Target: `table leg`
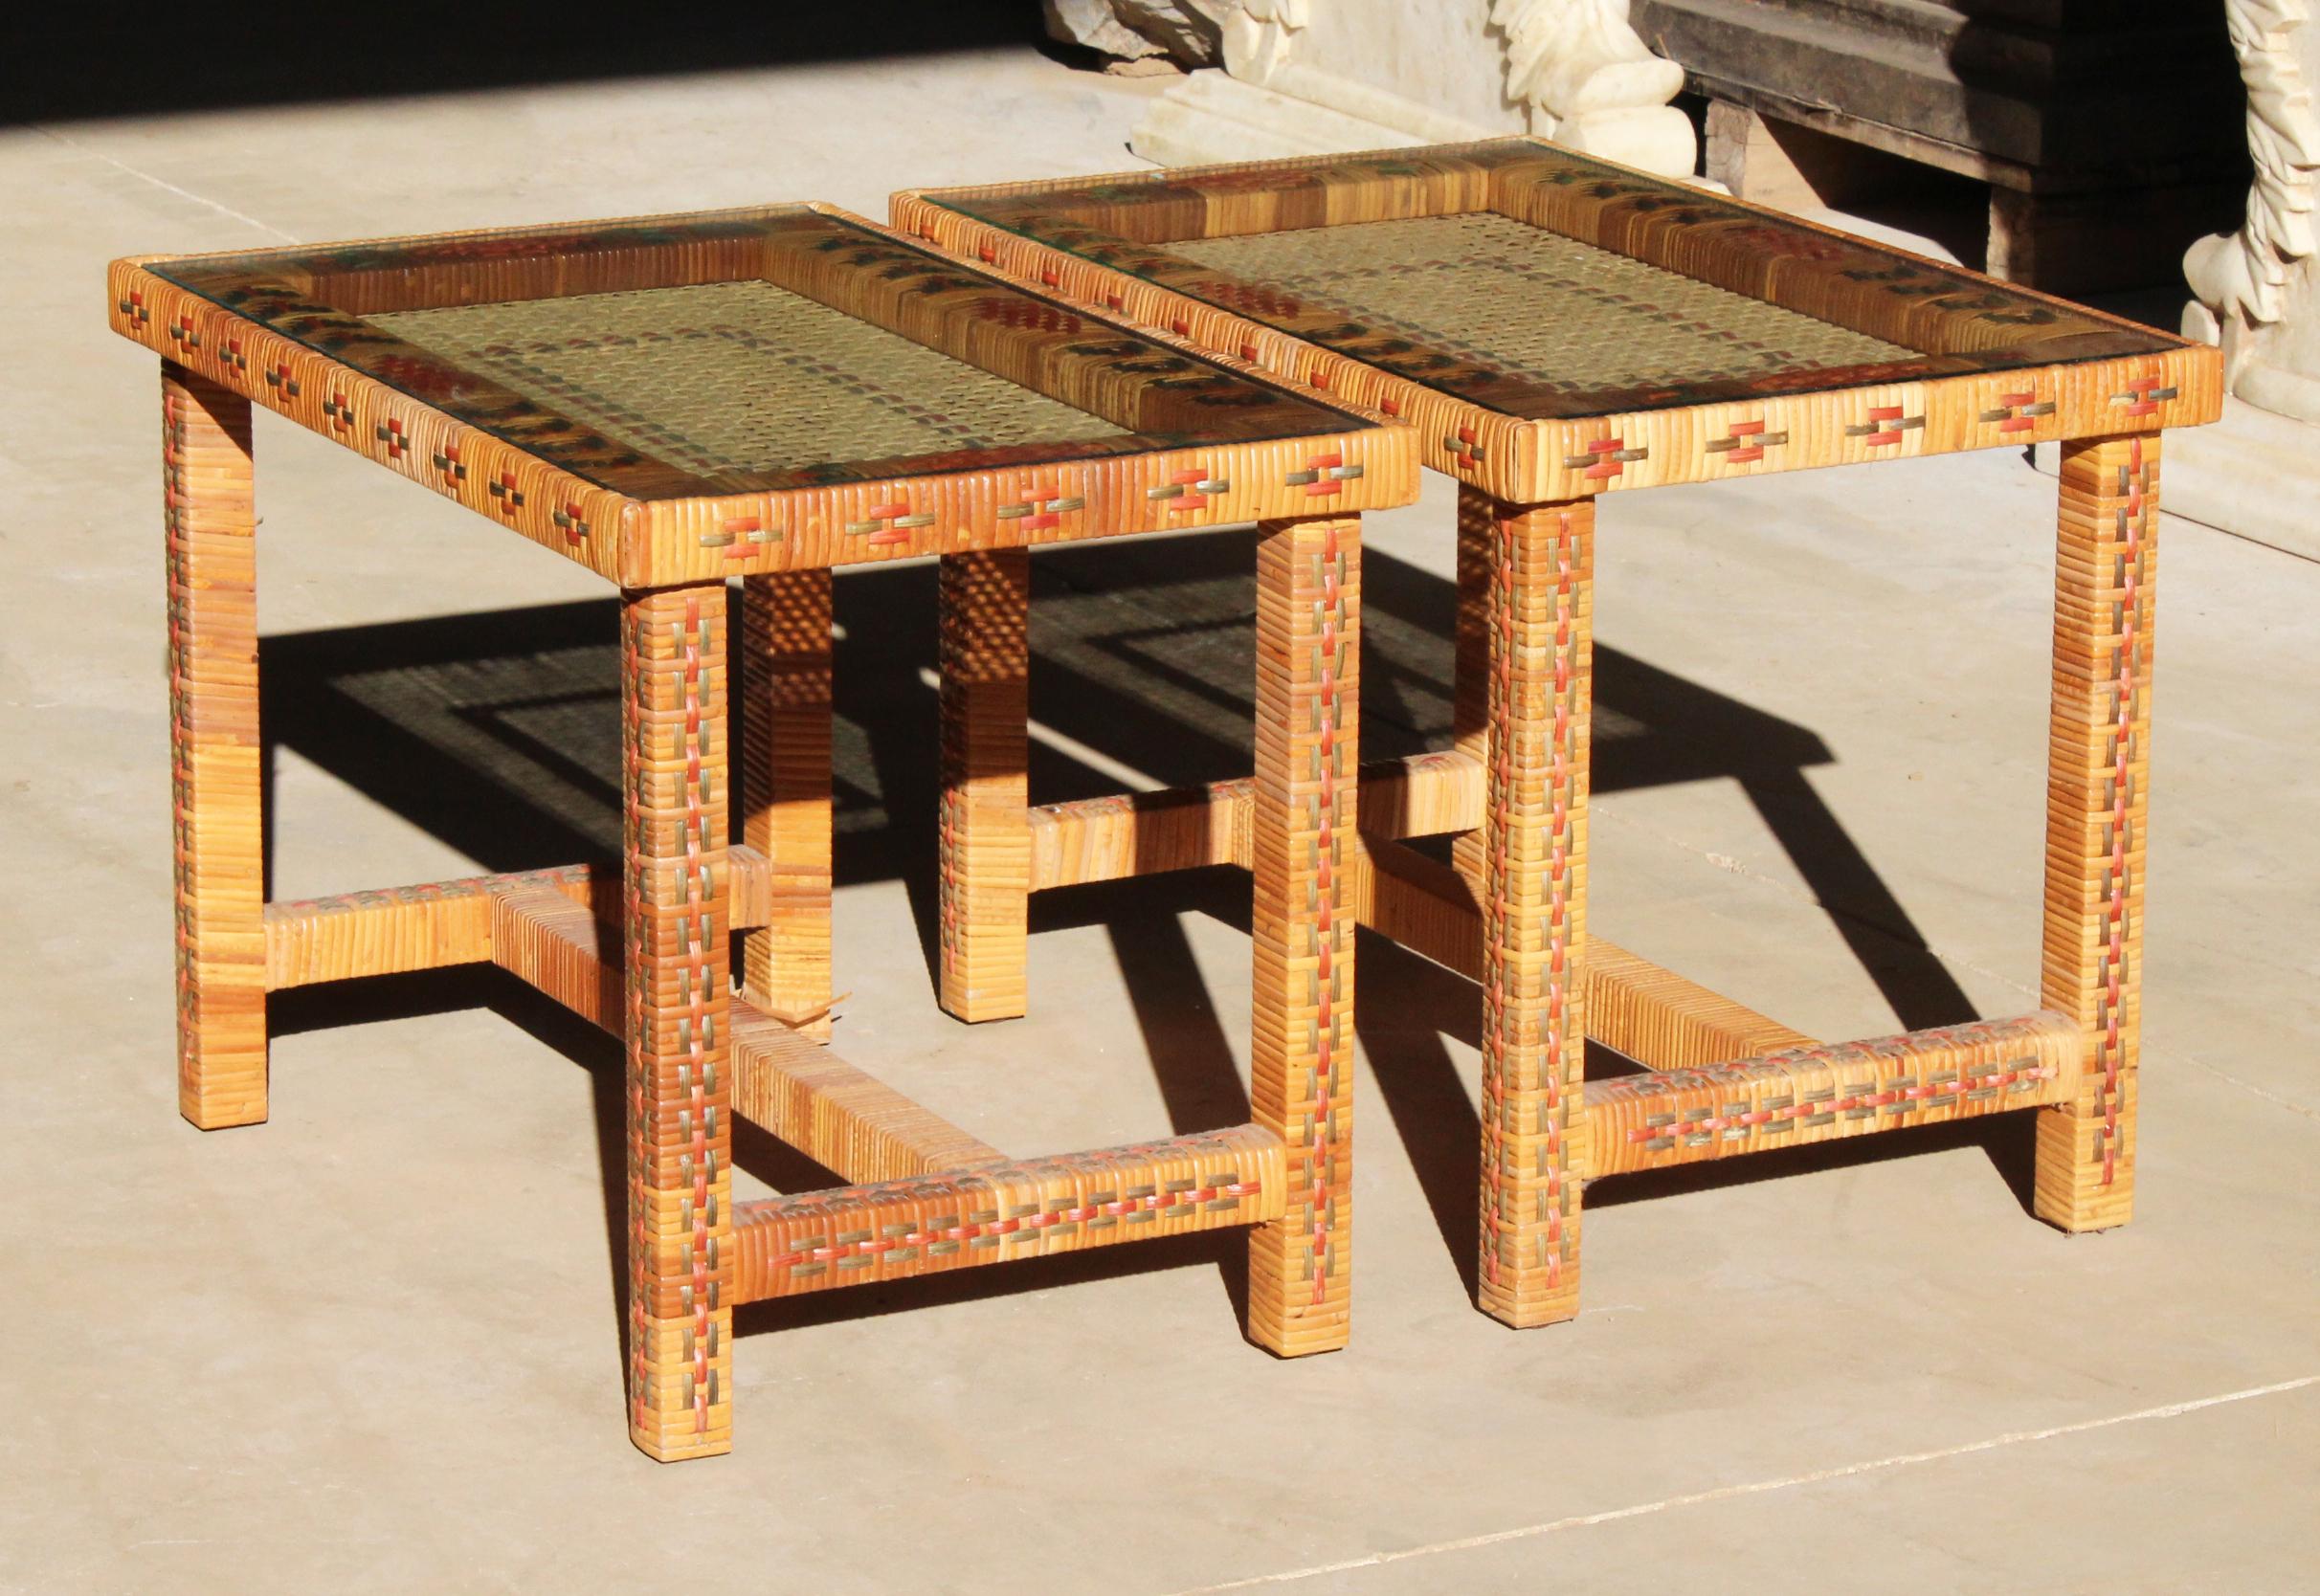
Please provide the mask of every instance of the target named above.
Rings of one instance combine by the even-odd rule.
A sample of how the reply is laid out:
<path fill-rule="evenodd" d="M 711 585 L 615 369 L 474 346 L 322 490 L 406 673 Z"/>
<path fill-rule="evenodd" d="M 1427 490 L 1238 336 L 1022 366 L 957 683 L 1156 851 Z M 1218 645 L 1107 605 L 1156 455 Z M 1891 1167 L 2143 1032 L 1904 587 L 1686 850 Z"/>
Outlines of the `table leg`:
<path fill-rule="evenodd" d="M 248 401 L 170 362 L 162 370 L 175 880 L 179 1105 L 184 1118 L 204 1129 L 262 1122 L 268 1114 L 261 758 L 259 734 L 251 412 Z"/>
<path fill-rule="evenodd" d="M 1584 1063 L 1583 975 L 1592 680 L 1593 499 L 1530 506 L 1498 505 L 1492 536 L 1487 612 L 1489 743 L 1485 771 L 1483 996 L 1482 1177 L 1480 1303 L 1485 1311 L 1516 1327 L 1558 1321 L 1578 1311 L 1581 1157 L 1572 1139 L 1579 1127 Z"/>
<path fill-rule="evenodd" d="M 2120 1226 L 2130 1217 L 2134 1161 L 2150 703 L 2160 438 L 2150 434 L 2066 442 L 2062 450 L 2045 860 L 2042 1003 L 2086 1028 L 2089 1064 L 2077 1101 L 2040 1111 L 2033 1206 L 2040 1216 L 2069 1231 Z"/>
<path fill-rule="evenodd" d="M 1019 1018 L 1026 1010 L 1027 914 L 1031 858 L 1027 775 L 1029 551 L 1009 549 L 943 556 L 939 563 L 942 779 L 939 870 L 942 1008 L 964 1021 Z"/>
<path fill-rule="evenodd" d="M 642 1451 L 663 1461 L 727 1452 L 730 1446 L 729 1008 L 725 586 L 721 583 L 623 595 L 624 924 L 629 1203 L 630 1398 L 632 1438 Z"/>
<path fill-rule="evenodd" d="M 1250 839 L 1254 884 L 1253 931 L 1252 1114 L 1256 1123 L 1280 1135 L 1288 1147 L 1287 1208 L 1283 1219 L 1254 1229 L 1249 1244 L 1248 1336 L 1260 1346 L 1288 1357 L 1344 1346 L 1349 1331 L 1354 922 L 1344 876 L 1354 842 L 1359 716 L 1360 525 L 1350 517 L 1264 522 L 1258 551 L 1255 766 Z"/>
<path fill-rule="evenodd" d="M 1453 698 L 1453 747 L 1480 764 L 1488 756 L 1491 570 L 1500 503 L 1475 486 L 1459 485 L 1456 548 L 1456 603 Z M 1452 862 L 1479 897 L 1485 878 L 1485 836 L 1482 827 L 1458 833 L 1452 844 Z"/>
<path fill-rule="evenodd" d="M 742 992 L 757 1009 L 824 1040 L 829 1036 L 832 999 L 832 574 L 827 568 L 747 577 L 743 581 L 741 839 L 766 859 L 770 884 L 768 923 L 744 935 Z"/>

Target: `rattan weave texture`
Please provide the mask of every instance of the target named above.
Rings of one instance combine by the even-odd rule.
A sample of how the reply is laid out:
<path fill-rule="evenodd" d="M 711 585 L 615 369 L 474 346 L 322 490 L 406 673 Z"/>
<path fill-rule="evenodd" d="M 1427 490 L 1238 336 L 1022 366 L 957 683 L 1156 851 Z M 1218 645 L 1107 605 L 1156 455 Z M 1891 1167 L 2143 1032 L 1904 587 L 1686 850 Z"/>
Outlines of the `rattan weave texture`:
<path fill-rule="evenodd" d="M 377 314 L 374 324 L 612 437 L 707 476 L 801 470 L 830 464 L 1030 444 L 1120 438 L 1122 430 L 1094 415 L 762 279 Z"/>
<path fill-rule="evenodd" d="M 1558 393 L 1574 395 L 1904 361 L 1917 351 L 1492 212 L 1479 211 L 1173 242 L 1169 251 L 1250 282 L 1344 309 L 1383 330 Z M 1258 300 L 1238 302 L 1243 313 L 1270 322 L 1268 309 L 1312 308 Z"/>

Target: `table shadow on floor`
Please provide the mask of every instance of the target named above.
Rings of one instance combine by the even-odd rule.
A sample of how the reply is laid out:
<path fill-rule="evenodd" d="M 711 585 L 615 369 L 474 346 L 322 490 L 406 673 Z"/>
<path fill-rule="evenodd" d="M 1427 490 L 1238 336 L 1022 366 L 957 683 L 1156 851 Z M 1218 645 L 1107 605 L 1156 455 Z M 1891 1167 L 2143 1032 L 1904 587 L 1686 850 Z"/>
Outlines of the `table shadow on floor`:
<path fill-rule="evenodd" d="M 616 615 L 612 599 L 273 636 L 262 642 L 266 750 L 290 750 L 493 872 L 618 858 Z M 1031 786 L 1037 802 L 1119 791 L 1123 765 L 1169 786 L 1245 776 L 1251 761 L 1253 534 L 1228 533 L 1059 547 L 1034 560 Z M 1955 1022 L 1974 1012 L 1894 894 L 1805 775 L 1836 757 L 1815 732 L 1597 643 L 1595 789 L 1599 796 L 1669 783 L 1729 780 L 1750 799 L 1905 1030 Z M 932 982 L 937 760 L 933 570 L 918 563 L 847 571 L 837 585 L 835 752 L 836 873 L 839 885 L 902 880 Z M 1211 870 L 1040 894 L 1032 906 L 1033 934 L 1073 926 L 1105 926 L 1175 1134 L 1245 1120 L 1247 1090 L 1196 964 L 1182 917 L 1200 914 L 1246 930 L 1247 882 L 1238 872 Z M 1472 1289 L 1477 1225 L 1479 1123 L 1444 1039 L 1475 1044 L 1480 1010 L 1471 983 L 1365 933 L 1358 1025 L 1365 1054 L 1442 1239 Z M 1452 584 L 1372 549 L 1364 578 L 1363 752 L 1372 761 L 1446 744 L 1450 733 Z M 276 998 L 277 1032 L 484 1003 L 590 1068 L 596 1080 L 609 1241 L 619 1252 L 625 1203 L 617 1044 L 494 970 L 349 982 Z M 742 1320 L 751 1327 L 832 1319 L 1214 1260 L 1239 1306 L 1238 1236 L 1223 1232 L 752 1306 Z M 2026 1205 L 2030 1158 L 2018 1115 L 1617 1179 L 1588 1196 L 1591 1207 L 1972 1143 L 1982 1147 Z M 837 1177 L 745 1126 L 734 1159 L 780 1190 L 837 1184 Z M 1595 1049 L 1590 1074 L 1624 1064 Z"/>

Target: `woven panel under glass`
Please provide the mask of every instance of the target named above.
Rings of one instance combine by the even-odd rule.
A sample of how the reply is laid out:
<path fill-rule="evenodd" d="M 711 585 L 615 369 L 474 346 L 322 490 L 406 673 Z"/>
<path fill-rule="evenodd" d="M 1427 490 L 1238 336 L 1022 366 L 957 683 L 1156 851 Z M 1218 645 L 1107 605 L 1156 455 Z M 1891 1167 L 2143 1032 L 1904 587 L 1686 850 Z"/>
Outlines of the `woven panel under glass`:
<path fill-rule="evenodd" d="M 1126 434 L 1109 422 L 761 279 L 371 315 L 372 323 L 625 444 L 708 477 L 1017 445 L 1115 439 Z"/>
<path fill-rule="evenodd" d="M 1912 360 L 1917 352 L 1489 211 L 1166 243 L 1167 253 L 1227 272 L 1274 294 L 1300 293 L 1436 350 L 1559 394 L 1574 395 Z M 1241 312 L 1264 320 L 1262 307 L 1234 299 Z"/>

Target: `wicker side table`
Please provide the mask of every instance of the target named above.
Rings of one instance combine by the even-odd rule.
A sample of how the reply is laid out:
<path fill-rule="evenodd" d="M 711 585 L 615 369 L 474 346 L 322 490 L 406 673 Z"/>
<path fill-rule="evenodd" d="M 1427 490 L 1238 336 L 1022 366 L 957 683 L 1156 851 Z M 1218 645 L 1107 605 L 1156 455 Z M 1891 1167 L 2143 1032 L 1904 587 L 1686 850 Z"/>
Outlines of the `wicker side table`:
<path fill-rule="evenodd" d="M 175 808 L 181 1111 L 204 1129 L 267 1117 L 266 993 L 314 982 L 491 960 L 628 1041 L 630 1432 L 660 1460 L 729 1449 L 731 1318 L 736 1303 L 1224 1226 L 1250 1227 L 1249 1336 L 1283 1356 L 1331 1349 L 1347 1336 L 1354 781 L 1358 738 L 1359 512 L 1416 497 L 1410 436 L 1002 282 L 826 207 L 792 207 L 242 255 L 121 260 L 110 272 L 112 325 L 162 357 Z M 1245 826 L 1255 875 L 1254 1122 L 1157 1142 L 1018 1162 L 1004 1156 L 817 1046 L 830 1010 L 830 589 L 836 565 L 936 555 L 945 600 L 944 991 L 964 1009 L 990 1000 L 983 934 L 1005 953 L 1011 887 L 1027 870 L 1020 620 L 1029 547 L 1057 542 L 1259 521 L 1258 751 Z M 593 570 L 621 587 L 623 860 L 294 902 L 264 902 L 250 419 L 256 402 Z M 741 1113 L 858 1185 L 751 1203 L 730 1201 L 731 1115 Z M 742 737 L 729 739 L 731 577 L 740 576 Z M 729 935 L 746 934 L 736 995 Z"/>
<path fill-rule="evenodd" d="M 1362 921 L 1480 980 L 1483 991 L 1482 1306 L 1518 1326 L 1568 1319 L 1578 1307 L 1580 1188 L 1585 1179 L 2002 1110 L 2040 1107 L 2035 1206 L 2063 1230 L 2099 1230 L 2129 1218 L 2133 1180 L 2153 561 L 2160 432 L 2220 412 L 2216 351 L 1898 251 L 1521 138 L 1453 146 L 896 195 L 898 228 L 1070 299 L 1118 312 L 1402 419 L 1428 464 L 1460 481 L 1458 749 L 1363 772 Z M 1597 500 L 1619 490 L 2061 439 L 2041 1010 L 2025 1016 L 1827 1046 L 1586 933 L 1592 590 Z M 1116 856 L 1142 870 L 1170 804 L 1111 818 Z M 1638 1059 L 1651 1074 L 1589 1083 L 1581 1072 L 1590 1036 Z M 1458 831 L 1455 871 L 1437 866 L 1394 838 Z M 1171 808 L 1239 802 L 1222 787 Z"/>

